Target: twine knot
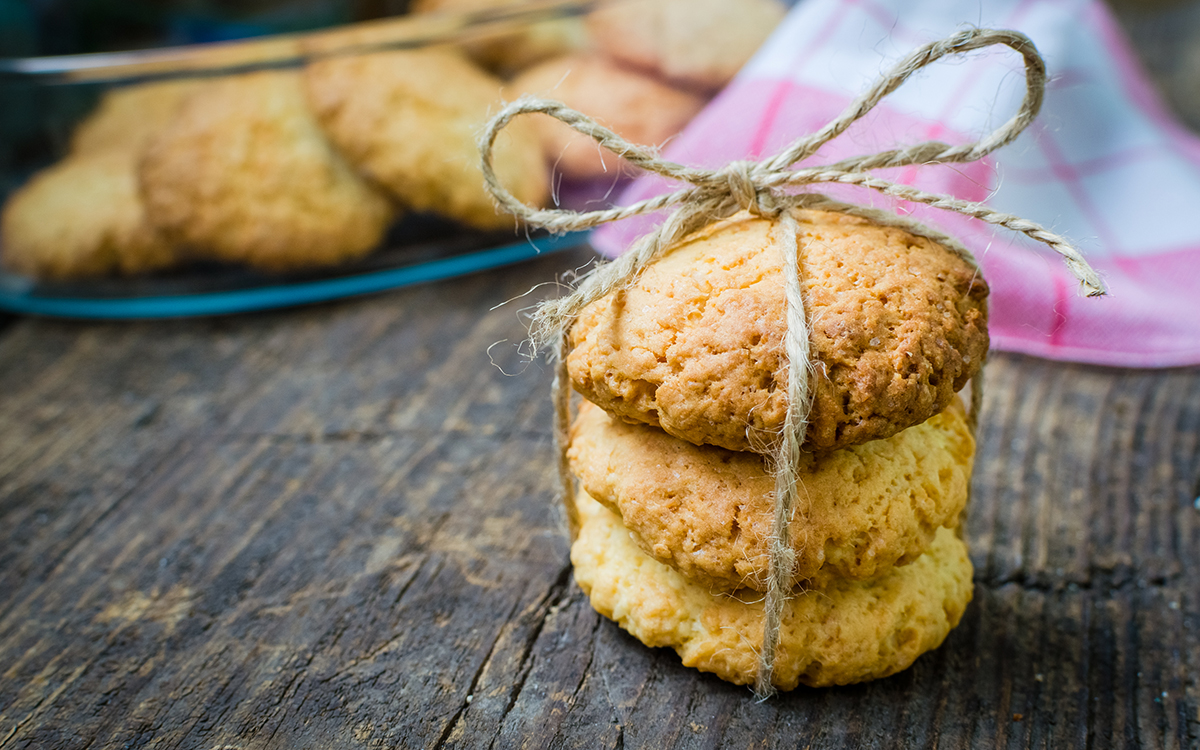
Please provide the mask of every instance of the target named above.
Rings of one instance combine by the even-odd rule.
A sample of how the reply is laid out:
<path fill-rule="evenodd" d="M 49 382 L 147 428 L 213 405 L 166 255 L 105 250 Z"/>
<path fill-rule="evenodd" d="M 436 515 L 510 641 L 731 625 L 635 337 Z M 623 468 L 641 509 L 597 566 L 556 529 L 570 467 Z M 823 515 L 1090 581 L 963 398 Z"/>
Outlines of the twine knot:
<path fill-rule="evenodd" d="M 776 197 L 773 190 L 760 184 L 758 175 L 759 165 L 753 161 L 739 160 L 730 163 L 715 174 L 724 179 L 719 181 L 740 208 L 760 217 L 769 218 L 777 216 L 784 206 Z"/>
<path fill-rule="evenodd" d="M 971 28 L 915 50 L 853 102 L 834 121 L 761 162 L 735 161 L 716 171 L 690 167 L 665 160 L 653 149 L 630 142 L 559 102 L 525 97 L 505 107 L 487 126 L 479 141 L 485 183 L 499 204 L 529 224 L 557 232 L 574 231 L 670 207 L 676 207 L 658 227 L 636 241 L 624 255 L 583 275 L 570 295 L 541 303 L 532 317 L 531 340 L 536 349 L 554 345 L 555 434 L 563 505 L 573 537 L 578 530 L 574 482 L 566 456 L 571 418 L 569 375 L 567 371 L 568 331 L 583 308 L 603 296 L 631 287 L 641 270 L 659 258 L 675 242 L 706 225 L 744 210 L 777 221 L 772 232 L 781 255 L 787 306 L 784 346 L 788 368 L 787 387 L 788 404 L 783 427 L 772 457 L 776 481 L 761 647 L 755 691 L 761 696 L 770 695 L 784 607 L 789 596 L 794 555 L 790 537 L 798 481 L 797 467 L 811 407 L 812 358 L 800 274 L 799 227 L 792 208 L 812 208 L 843 212 L 928 237 L 978 270 L 973 254 L 956 240 L 913 220 L 886 211 L 834 201 L 818 193 L 785 190 L 822 183 L 855 184 L 891 196 L 960 213 L 1029 236 L 1057 251 L 1089 297 L 1105 294 L 1102 281 L 1070 241 L 1034 223 L 980 204 L 930 193 L 872 176 L 869 170 L 912 165 L 960 163 L 978 160 L 1016 138 L 1032 121 L 1041 107 L 1046 79 L 1045 64 L 1030 39 L 1017 31 Z M 843 132 L 920 69 L 945 56 L 998 44 L 1006 45 L 1023 56 L 1027 91 L 1017 114 L 975 143 L 957 146 L 932 141 L 814 167 L 793 168 Z M 628 206 L 586 212 L 542 209 L 521 203 L 498 180 L 492 166 L 492 148 L 498 134 L 515 116 L 541 112 L 560 120 L 637 167 L 689 185 Z M 972 426 L 982 397 L 982 369 L 972 385 Z"/>

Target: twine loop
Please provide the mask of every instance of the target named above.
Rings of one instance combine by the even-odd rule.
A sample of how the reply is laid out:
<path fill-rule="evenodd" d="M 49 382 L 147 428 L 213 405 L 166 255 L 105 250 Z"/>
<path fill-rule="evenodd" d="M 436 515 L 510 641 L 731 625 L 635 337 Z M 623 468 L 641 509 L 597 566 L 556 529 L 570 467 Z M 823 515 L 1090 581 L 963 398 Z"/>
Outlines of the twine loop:
<path fill-rule="evenodd" d="M 815 192 L 794 192 L 787 189 L 823 183 L 859 185 L 884 194 L 960 213 L 1032 237 L 1058 253 L 1089 297 L 1105 294 L 1103 283 L 1076 248 L 1065 238 L 1027 220 L 975 203 L 930 193 L 873 176 L 870 170 L 915 165 L 975 162 L 1016 138 L 1034 119 L 1042 103 L 1046 79 L 1045 64 L 1030 39 L 1017 31 L 969 28 L 915 50 L 856 99 L 838 117 L 815 133 L 799 138 L 777 154 L 759 161 L 735 161 L 718 170 L 697 169 L 665 160 L 653 149 L 628 141 L 588 117 L 555 101 L 526 97 L 509 104 L 490 121 L 479 139 L 485 183 L 499 204 L 525 222 L 555 232 L 576 231 L 670 207 L 676 207 L 660 225 L 636 241 L 625 254 L 582 275 L 570 295 L 542 302 L 532 316 L 531 339 L 536 349 L 553 346 L 555 433 L 563 504 L 573 537 L 578 531 L 574 482 L 566 457 L 570 425 L 570 384 L 566 362 L 569 330 L 582 308 L 607 294 L 629 288 L 642 270 L 680 239 L 710 223 L 743 211 L 776 221 L 773 232 L 784 269 L 787 328 L 784 343 L 787 366 L 788 409 L 772 458 L 776 480 L 761 647 L 755 690 L 762 698 L 773 692 L 772 678 L 784 608 L 789 594 L 794 556 L 789 533 L 796 501 L 797 467 L 811 407 L 812 356 L 799 268 L 798 226 L 792 208 L 809 208 L 838 211 L 927 237 L 979 269 L 973 256 L 960 242 L 913 220 L 882 210 L 835 201 Z M 1023 56 L 1027 89 L 1018 113 L 976 142 L 955 146 L 933 141 L 842 160 L 829 165 L 793 168 L 866 114 L 915 72 L 946 55 L 959 54 L 997 44 L 1005 45 Z M 520 202 L 497 179 L 492 164 L 492 149 L 499 133 L 517 116 L 538 112 L 558 119 L 639 168 L 689 185 L 627 206 L 586 212 L 537 208 Z M 982 397 L 982 369 L 972 385 L 972 426 Z"/>

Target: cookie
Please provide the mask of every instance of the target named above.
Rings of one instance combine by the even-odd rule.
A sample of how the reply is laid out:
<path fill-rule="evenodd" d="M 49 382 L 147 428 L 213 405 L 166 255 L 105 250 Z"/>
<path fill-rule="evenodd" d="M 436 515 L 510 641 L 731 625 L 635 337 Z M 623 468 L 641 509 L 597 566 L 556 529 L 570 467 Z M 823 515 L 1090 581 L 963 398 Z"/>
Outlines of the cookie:
<path fill-rule="evenodd" d="M 378 244 L 396 212 L 388 197 L 364 181 L 331 146 L 308 109 L 299 74 L 291 71 L 264 71 L 218 79 L 189 97 L 166 127 L 146 145 L 139 167 L 140 186 L 150 219 L 172 239 L 187 245 L 196 255 L 273 271 L 284 271 L 330 265 L 362 257 Z"/>
<path fill-rule="evenodd" d="M 479 228 L 512 228 L 515 219 L 499 212 L 483 183 L 476 137 L 501 104 L 501 83 L 451 48 L 429 48 L 330 58 L 310 64 L 304 72 L 309 99 L 322 126 L 342 153 L 369 178 L 388 189 L 400 202 L 418 211 L 432 211 Z M 549 194 L 548 175 L 534 129 L 518 120 L 499 137 L 493 157 L 497 175 L 519 200 L 536 205 L 544 204 Z"/>
<path fill-rule="evenodd" d="M 588 29 L 595 46 L 622 63 L 647 70 L 680 84 L 710 91 L 721 88 L 735 75 L 767 38 L 785 15 L 785 7 L 777 0 L 743 0 L 733 3 L 722 0 L 642 0 L 638 2 L 613 3 L 599 8 L 588 16 Z"/>
<path fill-rule="evenodd" d="M 548 60 L 524 72 L 511 82 L 510 89 L 515 95 L 530 94 L 558 100 L 594 118 L 631 142 L 646 145 L 660 145 L 679 132 L 703 107 L 705 99 L 695 94 L 676 89 L 646 75 L 620 67 L 598 55 L 577 54 Z M 536 115 L 534 121 L 541 131 L 544 152 L 555 168 L 567 176 L 580 179 L 594 178 L 613 173 L 618 167 L 619 158 L 598 148 L 593 140 L 546 116 Z"/>
<path fill-rule="evenodd" d="M 171 81 L 130 86 L 106 92 L 93 112 L 80 122 L 72 134 L 67 159 L 41 172 L 10 197 L 3 218 L 4 265 L 14 271 L 42 279 L 84 278 L 114 274 L 132 275 L 168 268 L 178 259 L 168 240 L 148 221 L 136 184 L 136 158 L 143 144 L 166 124 L 185 97 L 199 85 L 193 81 Z"/>
<path fill-rule="evenodd" d="M 680 242 L 663 259 L 646 269 L 631 289 L 606 296 L 583 309 L 570 332 L 569 370 L 574 387 L 592 402 L 624 418 L 655 425 L 683 440 L 738 450 L 764 451 L 780 428 L 786 411 L 786 362 L 782 348 L 785 303 L 780 253 L 774 232 L 782 225 L 743 213 L 709 226 Z M 814 398 L 806 440 L 808 450 L 833 450 L 888 437 L 942 411 L 980 366 L 988 347 L 986 312 L 987 285 L 966 262 L 926 238 L 842 214 L 799 210 L 801 274 L 815 367 L 812 383 Z"/>
<path fill-rule="evenodd" d="M 170 121 L 186 97 L 203 85 L 197 80 L 179 80 L 129 86 L 109 91 L 101 99 L 96 109 L 77 125 L 70 142 L 70 154 L 78 155 L 110 150 L 124 150 L 136 152 Z"/>
<path fill-rule="evenodd" d="M 580 17 L 568 17 L 531 21 L 525 16 L 518 20 L 481 29 L 462 45 L 470 56 L 481 65 L 502 75 L 519 71 L 542 60 L 567 53 L 582 47 L 586 41 L 585 25 Z M 410 7 L 410 13 L 430 13 L 459 14 L 495 11 L 521 14 L 524 0 L 415 0 Z"/>
<path fill-rule="evenodd" d="M 884 677 L 907 668 L 923 653 L 939 646 L 961 617 L 972 596 L 972 569 L 965 545 L 950 529 L 940 529 L 927 552 L 909 565 L 893 568 L 879 577 L 863 581 L 833 580 L 821 588 L 795 592 L 785 606 L 773 683 L 786 691 L 802 684 L 816 687 L 848 684 Z M 616 515 L 581 492 L 577 502 L 582 528 L 570 551 L 576 580 L 598 612 L 614 621 L 649 647 L 673 647 L 685 664 L 739 685 L 754 683 L 763 625 L 762 594 L 744 589 L 731 595 L 714 594 L 640 551 Z"/>
<path fill-rule="evenodd" d="M 708 589 L 727 591 L 741 587 L 766 590 L 774 478 L 762 455 L 688 443 L 647 425 L 624 423 L 585 401 L 574 424 L 568 454 L 573 470 L 590 496 L 618 514 L 644 552 Z M 791 533 L 796 555 L 793 582 L 834 577 L 864 579 L 912 561 L 924 552 L 940 527 L 955 528 L 967 501 L 974 447 L 961 402 L 956 399 L 946 411 L 889 438 L 829 453 L 802 453 L 798 474 L 801 488 Z"/>
<path fill-rule="evenodd" d="M 166 268 L 177 260 L 171 244 L 148 222 L 137 190 L 133 152 L 117 149 L 93 154 L 72 156 L 40 172 L 10 197 L 0 218 L 0 235 L 3 239 L 2 259 L 5 266 L 15 272 L 43 279 L 64 279 L 99 276 L 115 273 L 129 275 Z"/>

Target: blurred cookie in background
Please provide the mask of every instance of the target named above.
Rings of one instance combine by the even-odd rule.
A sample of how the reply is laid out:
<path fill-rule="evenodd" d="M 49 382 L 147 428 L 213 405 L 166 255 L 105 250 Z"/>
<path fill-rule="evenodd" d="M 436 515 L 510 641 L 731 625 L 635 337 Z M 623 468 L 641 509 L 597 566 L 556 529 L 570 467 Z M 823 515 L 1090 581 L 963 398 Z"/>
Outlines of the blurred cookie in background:
<path fill-rule="evenodd" d="M 596 47 L 620 62 L 656 73 L 675 83 L 705 91 L 713 91 L 725 85 L 752 56 L 784 17 L 786 10 L 779 0 L 740 0 L 734 3 L 723 0 L 626 0 L 599 8 L 587 18 L 587 28 Z"/>
<path fill-rule="evenodd" d="M 103 96 L 95 110 L 79 123 L 71 137 L 69 151 L 74 155 L 115 149 L 137 151 L 154 135 L 167 125 L 186 97 L 204 84 L 194 78 L 129 86 L 111 90 Z"/>
<path fill-rule="evenodd" d="M 677 89 L 641 73 L 620 67 L 604 57 L 593 54 L 574 54 L 553 59 L 534 66 L 514 79 L 509 87 L 514 96 L 528 94 L 561 101 L 591 117 L 633 143 L 658 147 L 680 131 L 704 105 L 706 99 L 693 93 Z M 542 136 L 543 151 L 554 168 L 570 178 L 585 179 L 613 173 L 620 167 L 620 158 L 598 147 L 594 140 L 549 117 L 539 114 L 532 117 Z"/>
<path fill-rule="evenodd" d="M 443 47 L 328 58 L 308 65 L 304 74 L 309 100 L 319 122 L 338 149 L 369 179 L 385 187 L 400 203 L 419 211 L 431 211 L 480 229 L 512 227 L 513 216 L 499 212 L 483 184 L 476 138 L 488 120 L 500 108 L 502 83 L 454 49 Z M 535 127 L 517 121 L 498 138 L 493 163 L 500 180 L 521 202 L 542 206 L 548 198 L 549 181 Z"/>
<path fill-rule="evenodd" d="M 110 149 L 99 153 L 73 156 L 43 170 L 10 197 L 0 218 L 0 233 L 3 239 L 2 264 L 11 271 L 42 279 L 67 279 L 115 274 L 130 275 L 167 268 L 177 260 L 170 243 L 147 221 L 136 183 L 134 154 L 128 150 Z"/>
<path fill-rule="evenodd" d="M 580 49 L 585 46 L 587 34 L 583 20 L 576 16 L 531 22 L 527 20 L 500 22 L 489 28 L 482 29 L 479 38 L 465 43 L 464 47 L 470 56 L 484 67 L 501 75 L 511 75 L 539 61 Z M 466 13 L 520 8 L 525 0 L 415 0 L 410 7 L 412 13 Z"/>
<path fill-rule="evenodd" d="M 202 85 L 192 79 L 127 86 L 106 92 L 95 109 L 73 130 L 67 158 L 41 171 L 8 199 L 2 219 L 3 265 L 10 270 L 41 279 L 70 279 L 118 274 L 131 275 L 164 269 L 178 260 L 168 240 L 148 222 L 136 182 L 136 161 L 142 145 L 168 123 L 186 96 Z"/>
<path fill-rule="evenodd" d="M 308 108 L 298 71 L 263 71 L 214 80 L 187 99 L 167 127 L 149 142 L 139 165 L 140 188 L 152 222 L 196 257 L 246 264 L 266 271 L 284 271 L 335 264 L 367 255 L 379 242 L 397 212 L 388 197 L 362 179 L 328 142 Z"/>

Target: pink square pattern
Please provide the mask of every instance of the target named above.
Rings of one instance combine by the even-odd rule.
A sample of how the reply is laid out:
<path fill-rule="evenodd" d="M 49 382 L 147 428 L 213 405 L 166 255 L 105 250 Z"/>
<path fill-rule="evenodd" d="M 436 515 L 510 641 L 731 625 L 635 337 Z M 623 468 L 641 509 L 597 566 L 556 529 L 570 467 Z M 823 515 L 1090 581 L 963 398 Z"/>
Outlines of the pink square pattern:
<path fill-rule="evenodd" d="M 1111 294 L 1099 300 L 1079 297 L 1075 281 L 1057 259 L 1031 241 L 957 215 L 890 202 L 869 191 L 847 187 L 834 193 L 842 199 L 898 209 L 960 237 L 981 261 L 992 289 L 991 330 L 994 348 L 1051 358 L 1111 365 L 1156 367 L 1200 364 L 1200 224 L 1191 214 L 1200 202 L 1200 139 L 1183 129 L 1164 108 L 1103 3 L 1098 0 L 1007 0 L 935 2 L 931 0 L 801 0 L 770 40 L 727 89 L 665 150 L 668 158 L 712 168 L 734 159 L 763 156 L 832 119 L 864 88 L 912 48 L 970 25 L 1017 29 L 1031 37 L 1046 59 L 1051 77 L 1041 117 L 1024 135 L 983 162 L 965 166 L 894 170 L 882 177 L 971 200 L 982 200 L 1071 236 L 1104 278 Z M 999 49 L 933 65 L 888 98 L 874 112 L 809 160 L 813 164 L 928 139 L 965 142 L 997 126 L 1015 111 L 1023 91 L 1017 55 Z M 595 231 L 594 245 L 613 256 L 647 228 L 647 220 L 631 220 Z M 661 178 L 639 178 L 620 200 L 631 203 L 668 187 Z"/>

